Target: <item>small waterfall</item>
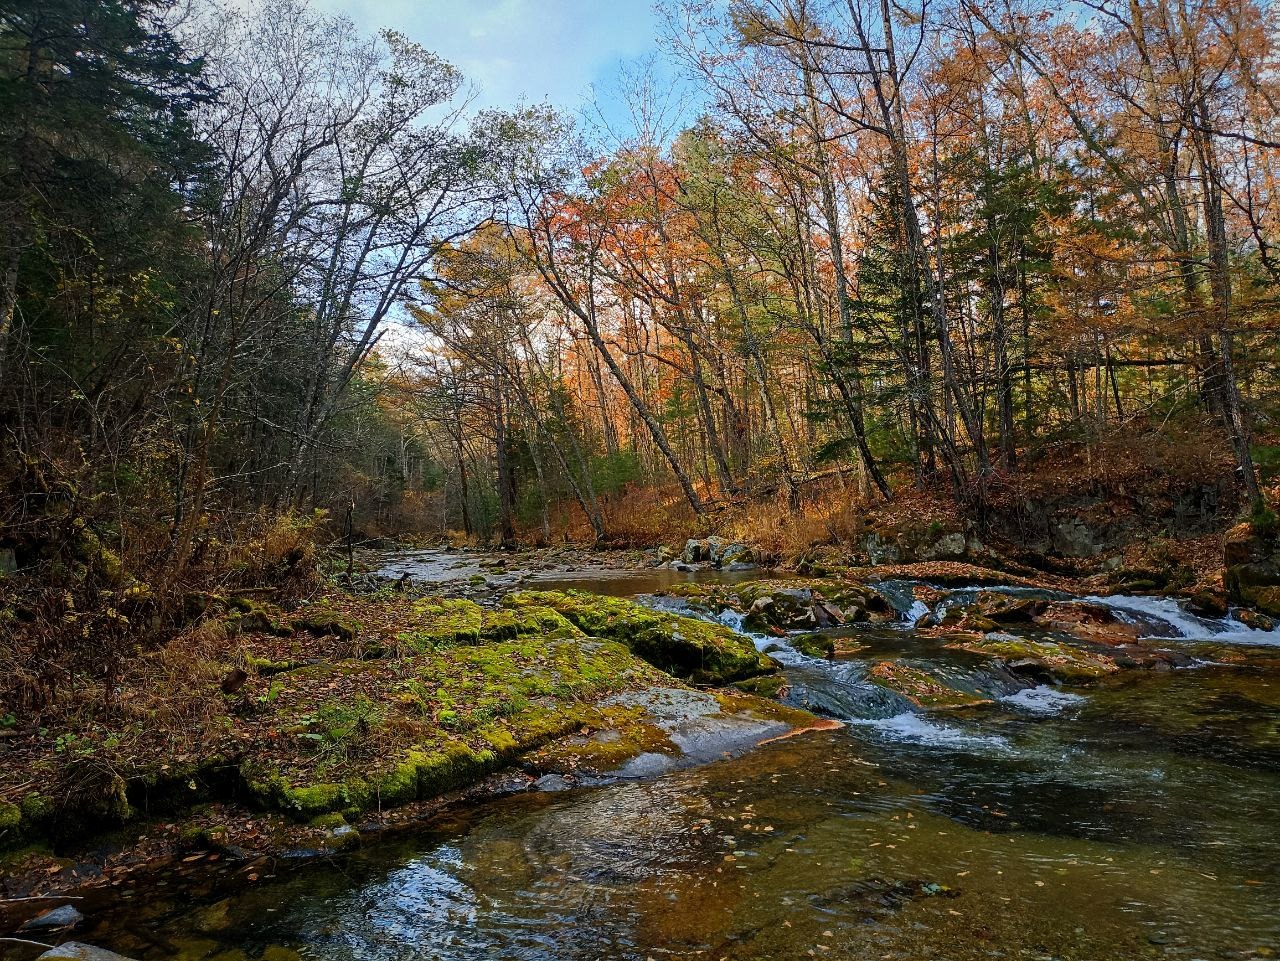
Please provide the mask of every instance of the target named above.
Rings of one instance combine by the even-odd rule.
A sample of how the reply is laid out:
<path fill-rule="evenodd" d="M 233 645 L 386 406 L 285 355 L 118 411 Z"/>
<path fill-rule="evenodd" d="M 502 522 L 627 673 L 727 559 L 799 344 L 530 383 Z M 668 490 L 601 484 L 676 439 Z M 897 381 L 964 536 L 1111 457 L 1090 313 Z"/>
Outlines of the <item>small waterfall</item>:
<path fill-rule="evenodd" d="M 886 601 L 890 607 L 901 615 L 906 615 L 917 601 L 914 595 L 914 589 L 919 582 L 905 579 L 890 579 L 869 585 Z"/>
<path fill-rule="evenodd" d="M 905 712 L 885 719 L 856 719 L 849 722 L 854 725 L 871 728 L 887 739 L 911 744 L 971 751 L 1010 751 L 1011 747 L 1007 739 L 998 735 L 972 733 L 957 727 L 939 723 L 930 718 L 917 713 Z"/>
<path fill-rule="evenodd" d="M 1111 595 L 1086 597 L 1084 601 L 1108 608 L 1124 621 L 1139 628 L 1139 636 L 1155 639 L 1193 639 L 1257 645 L 1280 645 L 1280 628 L 1269 632 L 1250 628 L 1231 615 L 1219 618 L 1199 616 L 1188 611 L 1175 598 L 1154 596 Z"/>
<path fill-rule="evenodd" d="M 1041 685 L 1028 688 L 998 698 L 1002 703 L 1009 704 L 1035 715 L 1051 715 L 1060 713 L 1085 701 L 1083 696 L 1060 690 L 1049 685 Z"/>
<path fill-rule="evenodd" d="M 750 632 L 746 631 L 744 627 L 745 621 L 747 616 L 745 612 L 735 610 L 726 608 L 719 612 L 718 618 L 719 622 L 728 627 L 735 632 L 741 634 L 749 636 Z"/>
<path fill-rule="evenodd" d="M 926 603 L 916 599 L 905 613 L 903 619 L 907 623 L 914 626 L 921 618 L 932 613 L 933 609 Z"/>

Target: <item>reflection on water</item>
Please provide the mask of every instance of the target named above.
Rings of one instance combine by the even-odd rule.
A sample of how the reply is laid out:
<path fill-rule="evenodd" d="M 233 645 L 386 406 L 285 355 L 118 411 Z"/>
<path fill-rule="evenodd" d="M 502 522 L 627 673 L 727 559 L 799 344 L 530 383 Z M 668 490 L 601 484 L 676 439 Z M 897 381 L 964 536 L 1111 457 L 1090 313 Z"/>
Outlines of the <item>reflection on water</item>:
<path fill-rule="evenodd" d="M 1280 656 L 1274 648 L 1190 649 L 1205 661 L 1195 670 L 1125 673 L 1071 692 L 982 672 L 979 659 L 900 629 L 865 627 L 867 657 L 901 656 L 991 693 L 991 702 L 961 711 L 922 713 L 864 693 L 866 664 L 785 657 L 796 697 L 850 721 L 844 729 L 775 743 L 743 757 L 640 781 L 496 801 L 436 822 L 426 832 L 374 844 L 341 860 L 295 868 L 247 889 L 203 888 L 188 898 L 140 903 L 92 934 L 96 941 L 141 958 L 271 959 L 270 946 L 286 946 L 306 958 L 360 961 L 720 958 L 731 959 L 1089 959 L 1236 959 L 1271 957 L 1280 939 L 1280 730 Z"/>
<path fill-rule="evenodd" d="M 855 729 L 770 745 L 746 757 L 660 778 L 560 794 L 506 799 L 437 825 L 433 833 L 370 848 L 342 862 L 306 868 L 291 877 L 237 894 L 202 932 L 199 910 L 156 919 L 164 938 L 181 947 L 196 940 L 256 956 L 267 944 L 290 944 L 305 957 L 343 959 L 771 958 L 820 956 L 835 958 L 1073 958 L 1258 957 L 1280 934 L 1274 907 L 1280 852 L 1274 772 L 1244 771 L 1156 747 L 1139 754 L 1101 719 L 1006 720 L 1000 726 L 1014 750 L 995 753 L 945 743 L 877 740 Z"/>

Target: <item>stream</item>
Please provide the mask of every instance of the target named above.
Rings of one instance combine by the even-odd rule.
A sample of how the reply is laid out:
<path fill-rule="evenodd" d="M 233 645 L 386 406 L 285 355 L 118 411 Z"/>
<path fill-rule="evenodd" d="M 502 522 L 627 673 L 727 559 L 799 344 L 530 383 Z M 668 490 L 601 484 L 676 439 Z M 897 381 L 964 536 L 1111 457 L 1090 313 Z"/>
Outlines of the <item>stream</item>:
<path fill-rule="evenodd" d="M 148 960 L 174 957 L 237 961 L 294 957 L 348 961 L 511 959 L 1001 959 L 1236 959 L 1276 957 L 1280 940 L 1280 636 L 1250 630 L 1232 619 L 1197 619 L 1168 598 L 1101 598 L 1157 643 L 1186 654 L 1185 668 L 1122 671 L 1085 688 L 1059 688 L 1012 674 L 909 628 L 920 612 L 908 582 L 889 582 L 880 591 L 903 615 L 899 622 L 837 628 L 863 646 L 853 659 L 829 661 L 803 656 L 778 638 L 756 637 L 786 668 L 792 703 L 847 722 L 842 728 L 765 745 L 741 757 L 643 779 L 506 797 L 447 815 L 410 834 L 372 842 L 343 858 L 278 869 L 252 886 L 210 878 L 140 899 L 87 940 Z M 870 663 L 895 657 L 992 700 L 960 711 L 926 711 L 864 678 Z M 688 578 L 720 580 L 759 574 L 547 570 L 522 579 L 525 587 L 645 596 Z M 403 557 L 386 568 L 395 576 L 478 576 L 424 556 L 428 574 Z"/>

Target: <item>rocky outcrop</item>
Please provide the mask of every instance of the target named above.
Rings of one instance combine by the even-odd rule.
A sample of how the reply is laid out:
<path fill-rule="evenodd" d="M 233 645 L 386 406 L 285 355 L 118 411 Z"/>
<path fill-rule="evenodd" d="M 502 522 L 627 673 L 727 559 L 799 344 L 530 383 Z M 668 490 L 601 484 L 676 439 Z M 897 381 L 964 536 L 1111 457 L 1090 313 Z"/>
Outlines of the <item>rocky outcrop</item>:
<path fill-rule="evenodd" d="M 755 562 L 753 550 L 749 546 L 715 535 L 702 539 L 687 539 L 684 549 L 676 563 L 687 565 L 695 565 L 708 564 L 717 568 L 735 565 L 747 565 Z"/>
<path fill-rule="evenodd" d="M 970 526 L 951 522 L 934 521 L 927 524 L 913 523 L 877 528 L 867 532 L 858 539 L 850 560 L 856 564 L 875 567 L 920 562 L 955 561 L 989 556 L 989 551 Z"/>
<path fill-rule="evenodd" d="M 1280 617 L 1280 533 L 1271 525 L 1244 523 L 1233 528 L 1224 536 L 1223 553 L 1225 569 L 1224 582 L 1229 598 L 1236 603 L 1247 605 L 1270 617 Z"/>
<path fill-rule="evenodd" d="M 618 598 L 609 598 L 573 591 L 560 592 L 524 592 L 511 595 L 504 602 L 508 608 L 519 611 L 532 607 L 547 609 L 561 615 L 576 629 L 591 637 L 608 639 L 623 644 L 638 657 L 674 676 L 701 684 L 721 685 L 775 671 L 777 666 L 767 657 L 757 651 L 752 642 L 723 626 L 666 611 L 656 610 Z"/>
<path fill-rule="evenodd" d="M 896 616 L 882 596 L 866 585 L 848 581 L 796 580 L 787 582 L 753 581 L 732 585 L 689 585 L 671 590 L 670 594 L 687 599 L 692 605 L 716 613 L 728 610 L 743 614 L 749 627 L 773 633 L 816 630 L 876 619 L 892 619 Z"/>

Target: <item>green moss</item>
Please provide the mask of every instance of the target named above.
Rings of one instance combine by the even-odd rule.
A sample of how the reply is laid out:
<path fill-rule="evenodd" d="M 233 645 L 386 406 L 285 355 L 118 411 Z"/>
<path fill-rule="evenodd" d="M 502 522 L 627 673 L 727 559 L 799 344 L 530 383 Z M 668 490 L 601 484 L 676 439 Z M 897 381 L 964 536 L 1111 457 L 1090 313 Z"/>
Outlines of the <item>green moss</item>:
<path fill-rule="evenodd" d="M 323 783 L 299 786 L 295 787 L 283 781 L 275 781 L 270 786 L 271 795 L 279 808 L 310 818 L 321 814 L 345 808 L 351 805 L 352 801 L 347 785 L 339 783 Z"/>
<path fill-rule="evenodd" d="M 28 823 L 43 821 L 52 816 L 54 812 L 54 806 L 51 800 L 38 793 L 32 793 L 23 797 L 19 803 L 22 816 Z"/>
<path fill-rule="evenodd" d="M 650 721 L 642 708 L 612 705 L 587 712 L 582 718 L 579 730 L 538 752 L 533 759 L 539 771 L 564 774 L 579 772 L 604 773 L 643 753 L 679 754 L 679 749 L 662 729 Z"/>
<path fill-rule="evenodd" d="M 273 605 L 266 604 L 249 597 L 237 596 L 230 599 L 229 604 L 231 609 L 225 617 L 224 622 L 231 630 L 235 631 L 270 634 L 280 636 L 287 636 L 291 632 L 291 628 L 283 623 L 281 611 Z"/>
<path fill-rule="evenodd" d="M 437 601 L 427 600 L 415 601 L 412 605 L 412 613 L 415 620 L 421 622 L 422 626 L 401 635 L 401 640 L 407 641 L 415 649 L 424 651 L 453 644 L 470 644 L 479 643 L 484 611 L 472 601 L 462 599 Z"/>
<path fill-rule="evenodd" d="M 328 830 L 332 830 L 344 825 L 347 823 L 345 818 L 341 812 L 333 812 L 320 815 L 311 819 L 310 826 L 317 828 Z"/>
<path fill-rule="evenodd" d="M 582 636 L 561 614 L 547 608 L 531 607 L 518 609 L 484 610 L 471 601 L 462 598 L 441 601 L 427 600 L 415 602 L 410 610 L 414 627 L 399 634 L 399 639 L 413 650 L 421 652 L 457 645 L 474 645 L 512 639 L 527 635 L 547 635 L 557 637 Z"/>
<path fill-rule="evenodd" d="M 788 684 L 785 675 L 779 673 L 770 675 L 763 675 L 734 682 L 733 687 L 744 692 L 761 697 L 774 699 L 780 696 Z"/>
<path fill-rule="evenodd" d="M 714 696 L 719 703 L 722 710 L 729 714 L 745 715 L 761 721 L 770 721 L 788 725 L 793 728 L 809 728 L 818 720 L 816 716 L 807 711 L 791 707 L 777 701 L 756 696 L 752 693 L 741 693 L 736 690 L 725 690 L 714 692 Z"/>
<path fill-rule="evenodd" d="M 21 809 L 12 803 L 0 802 L 0 845 L 15 840 L 19 834 L 23 818 Z"/>
<path fill-rule="evenodd" d="M 345 642 L 354 641 L 362 629 L 361 623 L 344 612 L 336 610 L 327 604 L 321 603 L 311 607 L 290 623 L 294 630 L 306 632 L 318 637 L 333 635 Z"/>
<path fill-rule="evenodd" d="M 833 656 L 835 651 L 834 641 L 830 637 L 816 633 L 811 633 L 788 638 L 787 642 L 797 651 L 808 656 L 818 658 L 828 658 Z"/>
<path fill-rule="evenodd" d="M 776 667 L 768 658 L 757 651 L 751 641 L 722 626 L 668 612 L 653 610 L 625 600 L 570 591 L 566 592 L 528 592 L 511 595 L 503 602 L 516 609 L 535 607 L 549 608 L 564 616 L 573 626 L 593 637 L 607 638 L 626 645 L 631 651 L 651 664 L 675 676 L 701 683 L 720 684 L 774 671 Z"/>

